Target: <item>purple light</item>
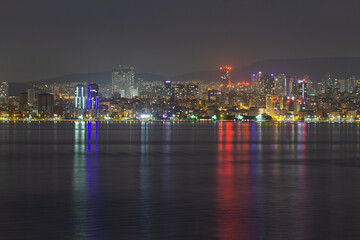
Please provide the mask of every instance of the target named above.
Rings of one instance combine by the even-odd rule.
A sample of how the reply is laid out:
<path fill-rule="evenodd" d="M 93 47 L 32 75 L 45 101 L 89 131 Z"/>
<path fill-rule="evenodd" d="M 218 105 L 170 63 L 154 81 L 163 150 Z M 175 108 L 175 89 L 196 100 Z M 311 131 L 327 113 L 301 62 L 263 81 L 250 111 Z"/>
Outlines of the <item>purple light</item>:
<path fill-rule="evenodd" d="M 256 74 L 254 73 L 251 75 L 254 77 L 256 77 Z"/>
<path fill-rule="evenodd" d="M 270 74 L 271 77 L 275 76 L 273 75 L 275 74 Z"/>

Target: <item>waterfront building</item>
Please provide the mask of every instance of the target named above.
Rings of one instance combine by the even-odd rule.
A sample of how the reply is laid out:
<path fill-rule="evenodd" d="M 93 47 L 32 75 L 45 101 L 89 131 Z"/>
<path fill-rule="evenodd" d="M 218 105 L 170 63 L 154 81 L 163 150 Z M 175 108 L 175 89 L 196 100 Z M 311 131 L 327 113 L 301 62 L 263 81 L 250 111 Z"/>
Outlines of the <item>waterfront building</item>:
<path fill-rule="evenodd" d="M 97 84 L 93 83 L 92 83 L 88 85 L 87 102 L 87 108 L 90 109 L 98 109 L 99 103 L 98 105 L 99 92 L 99 88 Z"/>
<path fill-rule="evenodd" d="M 279 112 L 282 107 L 282 98 L 278 95 L 272 95 L 268 94 L 267 96 L 266 94 L 266 114 L 271 115 L 269 116 L 273 117 L 280 113 Z"/>
<path fill-rule="evenodd" d="M 86 87 L 84 85 L 80 84 L 75 87 L 75 106 L 73 106 L 77 109 L 86 109 L 87 107 L 86 102 L 87 104 L 86 95 Z"/>

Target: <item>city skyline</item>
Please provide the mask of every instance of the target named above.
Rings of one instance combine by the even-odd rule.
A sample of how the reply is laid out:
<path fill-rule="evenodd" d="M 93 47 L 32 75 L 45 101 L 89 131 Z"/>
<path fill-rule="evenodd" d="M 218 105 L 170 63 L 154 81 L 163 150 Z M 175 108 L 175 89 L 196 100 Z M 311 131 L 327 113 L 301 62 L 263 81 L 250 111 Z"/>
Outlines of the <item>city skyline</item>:
<path fill-rule="evenodd" d="M 79 121 L 87 120 L 144 121 L 242 121 L 360 121 L 360 104 L 359 100 L 360 88 L 360 80 L 354 75 L 340 79 L 328 72 L 323 75 L 320 81 L 315 81 L 308 75 L 290 75 L 261 72 L 253 73 L 249 82 L 239 82 L 232 79 L 233 66 L 227 65 L 218 67 L 218 78 L 214 81 L 188 81 L 180 82 L 167 80 L 150 82 L 144 81 L 140 78 L 135 79 L 135 68 L 131 66 L 120 66 L 112 69 L 111 82 L 103 83 L 99 85 L 93 81 L 80 83 L 74 82 L 66 82 L 40 83 L 15 96 L 8 93 L 8 83 L 2 81 L 0 89 L 1 120 L 12 120 Z"/>

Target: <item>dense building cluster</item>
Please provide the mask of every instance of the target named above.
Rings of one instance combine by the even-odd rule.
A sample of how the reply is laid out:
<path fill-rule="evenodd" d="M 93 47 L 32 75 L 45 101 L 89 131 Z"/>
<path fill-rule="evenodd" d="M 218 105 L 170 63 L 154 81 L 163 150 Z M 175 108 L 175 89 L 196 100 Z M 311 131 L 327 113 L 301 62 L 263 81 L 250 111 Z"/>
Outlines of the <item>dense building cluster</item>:
<path fill-rule="evenodd" d="M 344 79 L 334 78 L 330 73 L 326 73 L 322 79 L 313 82 L 308 76 L 289 76 L 285 74 L 267 74 L 260 72 L 249 75 L 249 81 L 241 82 L 231 78 L 231 66 L 220 66 L 218 81 L 214 82 L 191 81 L 173 82 L 169 80 L 148 82 L 141 79 L 135 79 L 135 69 L 131 66 L 120 66 L 112 70 L 112 81 L 101 86 L 94 83 L 48 83 L 39 84 L 17 96 L 8 95 L 9 84 L 5 82 L 0 83 L 0 119 L 53 119 L 57 120 L 66 119 L 159 120 L 236 120 L 240 121 L 281 120 L 354 120 L 359 119 L 360 99 L 360 84 L 354 75 Z"/>

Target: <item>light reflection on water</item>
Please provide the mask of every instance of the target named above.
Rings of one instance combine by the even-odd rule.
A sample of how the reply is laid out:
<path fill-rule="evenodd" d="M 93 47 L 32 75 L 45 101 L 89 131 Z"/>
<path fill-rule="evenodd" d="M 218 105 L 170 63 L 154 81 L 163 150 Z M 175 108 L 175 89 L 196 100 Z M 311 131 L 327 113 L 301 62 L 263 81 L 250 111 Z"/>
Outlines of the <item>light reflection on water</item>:
<path fill-rule="evenodd" d="M 75 217 L 74 228 L 75 238 L 82 239 L 98 239 L 97 235 L 100 227 L 101 227 L 101 217 L 99 213 L 99 209 L 101 205 L 99 202 L 99 171 L 98 134 L 98 122 L 93 123 L 88 121 L 87 126 L 85 122 L 76 122 L 74 132 L 74 153 L 73 170 L 74 212 Z M 87 142 L 86 139 L 86 134 L 87 136 Z"/>
<path fill-rule="evenodd" d="M 55 239 L 263 239 L 356 239 L 360 237 L 360 207 L 358 203 L 360 196 L 357 185 L 360 180 L 360 138 L 359 123 L 235 123 L 231 122 L 211 123 L 134 123 L 122 124 L 91 122 L 71 123 L 0 123 L 0 130 L 0 181 L 0 232 L 4 239 Z"/>

